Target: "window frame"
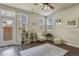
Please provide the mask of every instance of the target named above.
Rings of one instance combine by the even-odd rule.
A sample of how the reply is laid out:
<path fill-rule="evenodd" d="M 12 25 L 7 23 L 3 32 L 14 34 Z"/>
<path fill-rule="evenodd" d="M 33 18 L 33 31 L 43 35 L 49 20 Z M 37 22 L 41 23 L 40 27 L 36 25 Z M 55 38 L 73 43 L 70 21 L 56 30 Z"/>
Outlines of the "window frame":
<path fill-rule="evenodd" d="M 45 17 L 40 17 L 39 19 L 39 31 L 45 31 L 45 22 Z M 40 20 L 42 20 L 43 24 L 40 23 Z M 40 27 L 42 27 L 43 25 L 44 28 L 41 29 Z"/>
<path fill-rule="evenodd" d="M 47 18 L 46 26 L 48 27 L 46 29 L 47 29 L 47 31 L 52 31 L 53 28 L 53 18 L 52 17 L 49 17 Z M 49 29 L 49 26 L 52 26 L 52 27 Z M 51 20 L 51 21 L 48 20 Z M 52 22 L 51 21 L 52 21 Z M 50 22 L 51 22 L 51 23 Z M 50 24 L 49 23 L 50 23 Z"/>
<path fill-rule="evenodd" d="M 25 30 L 28 30 L 28 15 L 25 13 L 19 13 L 18 16 L 19 28 L 23 29 L 22 28 L 23 24 L 22 22 L 24 22 L 22 20 L 22 16 L 26 16 L 26 23 L 24 24 L 25 26 Z"/>

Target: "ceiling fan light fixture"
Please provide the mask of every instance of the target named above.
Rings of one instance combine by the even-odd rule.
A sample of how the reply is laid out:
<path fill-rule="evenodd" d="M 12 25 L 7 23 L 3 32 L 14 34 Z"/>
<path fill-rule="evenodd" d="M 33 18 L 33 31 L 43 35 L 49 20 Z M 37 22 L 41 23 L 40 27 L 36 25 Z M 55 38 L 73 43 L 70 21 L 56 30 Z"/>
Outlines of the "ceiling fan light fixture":
<path fill-rule="evenodd" d="M 37 4 L 37 3 L 33 5 L 41 5 L 42 6 L 41 9 L 45 11 L 48 11 L 54 9 L 54 7 L 49 3 L 41 3 Z"/>
<path fill-rule="evenodd" d="M 45 4 L 42 8 L 42 10 L 47 11 L 51 8 L 50 7 L 46 5 Z"/>
<path fill-rule="evenodd" d="M 44 10 L 47 10 L 47 5 L 44 5 Z"/>

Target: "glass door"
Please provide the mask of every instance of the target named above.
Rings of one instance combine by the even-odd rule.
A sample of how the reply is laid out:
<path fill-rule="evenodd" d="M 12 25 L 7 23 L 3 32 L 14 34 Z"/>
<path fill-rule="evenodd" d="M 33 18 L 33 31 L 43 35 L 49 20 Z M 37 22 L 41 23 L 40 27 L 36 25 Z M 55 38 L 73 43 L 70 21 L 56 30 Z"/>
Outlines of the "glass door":
<path fill-rule="evenodd" d="M 25 33 L 28 32 L 28 15 L 24 13 L 18 13 L 18 24 L 19 28 L 18 26 L 19 30 L 18 33 L 20 41 L 19 42 L 21 45 L 23 35 L 22 34 L 24 30 Z M 28 41 L 28 38 L 27 39 Z"/>
<path fill-rule="evenodd" d="M 0 42 L 1 47 L 2 46 L 7 45 L 16 44 L 16 25 L 15 12 L 1 9 L 1 13 L 0 17 L 1 15 L 0 20 L 0 30 L 1 28 L 0 33 L 0 39 L 1 37 Z"/>

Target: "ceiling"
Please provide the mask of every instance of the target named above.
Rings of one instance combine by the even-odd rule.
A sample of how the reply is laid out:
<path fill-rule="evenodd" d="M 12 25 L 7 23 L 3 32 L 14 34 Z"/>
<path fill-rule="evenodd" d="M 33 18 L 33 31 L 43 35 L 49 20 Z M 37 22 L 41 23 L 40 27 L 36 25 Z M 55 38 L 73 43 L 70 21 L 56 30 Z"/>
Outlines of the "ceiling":
<path fill-rule="evenodd" d="M 8 5 L 9 6 L 18 8 L 29 11 L 34 12 L 38 14 L 46 16 L 51 14 L 62 10 L 70 7 L 76 5 L 76 3 L 54 3 L 50 4 L 55 7 L 54 8 L 53 10 L 51 9 L 47 11 L 42 10 L 41 7 L 43 6 L 39 5 L 35 5 L 32 3 L 3 3 L 4 5 Z"/>

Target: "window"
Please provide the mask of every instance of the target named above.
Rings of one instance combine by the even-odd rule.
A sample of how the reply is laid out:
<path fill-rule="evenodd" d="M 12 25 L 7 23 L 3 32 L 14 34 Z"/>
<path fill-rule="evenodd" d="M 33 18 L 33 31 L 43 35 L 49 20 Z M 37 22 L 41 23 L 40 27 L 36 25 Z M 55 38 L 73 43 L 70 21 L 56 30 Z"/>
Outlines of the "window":
<path fill-rule="evenodd" d="M 23 13 L 19 15 L 19 26 L 20 28 L 28 30 L 28 18 L 27 14 L 23 14 Z"/>
<path fill-rule="evenodd" d="M 48 17 L 47 22 L 47 30 L 52 30 L 53 25 L 53 21 L 51 17 Z"/>
<path fill-rule="evenodd" d="M 11 19 L 14 20 L 15 18 L 15 12 L 13 11 L 2 9 L 0 9 L 0 17 L 11 20 Z"/>
<path fill-rule="evenodd" d="M 15 15 L 15 11 L 8 10 L 2 9 L 0 9 L 0 18 L 2 18 L 2 22 L 4 27 L 7 26 L 15 26 L 16 28 L 16 24 Z"/>
<path fill-rule="evenodd" d="M 6 12 L 6 10 L 2 9 L 0 9 L 0 14 L 1 16 L 5 16 Z"/>
<path fill-rule="evenodd" d="M 40 31 L 45 31 L 45 18 L 44 17 L 40 17 L 39 22 L 39 27 Z"/>

